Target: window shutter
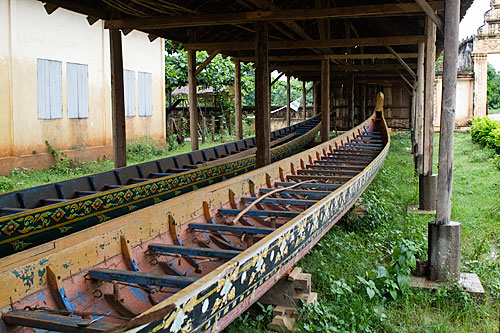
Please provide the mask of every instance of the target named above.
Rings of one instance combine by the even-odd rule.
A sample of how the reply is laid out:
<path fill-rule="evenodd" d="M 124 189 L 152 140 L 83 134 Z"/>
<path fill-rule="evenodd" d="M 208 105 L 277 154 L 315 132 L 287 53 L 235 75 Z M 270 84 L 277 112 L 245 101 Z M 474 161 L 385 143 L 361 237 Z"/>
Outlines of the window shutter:
<path fill-rule="evenodd" d="M 50 69 L 50 119 L 58 119 L 62 118 L 62 63 L 59 61 L 49 61 Z"/>
<path fill-rule="evenodd" d="M 89 111 L 88 98 L 88 65 L 69 63 L 67 65 L 67 89 L 68 111 L 68 118 L 88 118 Z"/>
<path fill-rule="evenodd" d="M 152 116 L 152 73 L 147 73 L 139 72 L 139 116 Z"/>
<path fill-rule="evenodd" d="M 135 102 L 135 71 L 125 70 L 124 72 L 125 90 L 124 88 L 125 98 L 125 112 L 126 116 L 130 117 L 134 117 L 136 115 L 135 108 L 136 107 Z"/>
<path fill-rule="evenodd" d="M 78 87 L 79 107 L 78 118 L 89 118 L 89 110 L 88 75 L 88 65 L 78 65 Z"/>
<path fill-rule="evenodd" d="M 62 118 L 62 64 L 60 61 L 56 61 L 43 59 L 37 59 L 37 91 L 38 113 L 38 119 L 53 119 Z"/>

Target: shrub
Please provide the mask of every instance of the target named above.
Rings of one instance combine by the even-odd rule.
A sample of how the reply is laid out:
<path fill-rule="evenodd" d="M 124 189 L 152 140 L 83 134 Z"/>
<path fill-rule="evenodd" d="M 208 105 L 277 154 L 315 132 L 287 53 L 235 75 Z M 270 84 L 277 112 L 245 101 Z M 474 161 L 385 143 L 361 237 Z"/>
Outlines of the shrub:
<path fill-rule="evenodd" d="M 500 153 L 500 122 L 493 120 L 488 117 L 482 118 L 476 118 L 472 120 L 471 136 L 473 141 L 478 143 L 484 146 L 487 146 L 493 149 L 498 153 Z"/>

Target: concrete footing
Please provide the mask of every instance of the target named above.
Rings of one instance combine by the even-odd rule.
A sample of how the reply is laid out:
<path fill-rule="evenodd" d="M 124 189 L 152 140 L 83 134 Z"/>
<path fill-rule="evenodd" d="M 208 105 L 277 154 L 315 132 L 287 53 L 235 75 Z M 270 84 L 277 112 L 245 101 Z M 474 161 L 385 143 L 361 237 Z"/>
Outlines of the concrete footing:
<path fill-rule="evenodd" d="M 437 177 L 436 173 L 431 175 L 419 175 L 419 209 L 425 211 L 436 211 L 437 193 Z"/>
<path fill-rule="evenodd" d="M 448 281 L 458 281 L 460 278 L 461 254 L 461 224 L 456 222 L 451 222 L 445 225 L 438 225 L 434 221 L 429 223 L 428 228 L 428 247 L 429 269 L 429 277 L 431 280 L 443 282 Z"/>

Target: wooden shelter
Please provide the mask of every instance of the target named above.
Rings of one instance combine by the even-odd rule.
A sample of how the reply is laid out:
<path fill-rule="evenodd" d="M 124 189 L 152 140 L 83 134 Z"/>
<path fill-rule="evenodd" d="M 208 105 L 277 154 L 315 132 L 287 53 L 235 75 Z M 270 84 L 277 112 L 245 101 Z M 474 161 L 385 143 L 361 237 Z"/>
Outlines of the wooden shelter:
<path fill-rule="evenodd" d="M 336 116 L 333 100 L 341 93 L 348 96 L 347 113 L 339 116 L 351 127 L 367 116 L 365 111 L 356 119 L 356 104 L 361 105 L 358 109 L 365 110 L 370 88 L 378 91 L 385 83 L 398 82 L 412 96 L 411 121 L 416 168 L 424 177 L 432 177 L 432 142 L 433 92 L 432 85 L 436 55 L 445 50 L 443 89 L 443 115 L 441 123 L 440 165 L 438 184 L 437 225 L 450 223 L 450 202 L 452 182 L 453 150 L 452 134 L 455 114 L 456 64 L 458 49 L 458 23 L 473 0 L 428 1 L 424 0 L 322 0 L 308 1 L 286 0 L 215 0 L 202 2 L 194 0 L 137 0 L 133 1 L 115 0 L 44 0 L 49 11 L 60 6 L 89 16 L 89 22 L 98 19 L 105 19 L 105 28 L 110 29 L 115 165 L 120 166 L 124 161 L 124 115 L 121 34 L 136 29 L 150 34 L 151 38 L 164 37 L 183 44 L 188 53 L 188 79 L 190 90 L 191 143 L 193 151 L 198 149 L 196 93 L 196 76 L 207 62 L 196 68 L 196 50 L 207 50 L 213 59 L 218 52 L 232 57 L 237 61 L 252 61 L 255 65 L 255 104 L 257 157 L 257 167 L 270 163 L 269 134 L 270 130 L 269 101 L 270 71 L 276 69 L 305 81 L 321 82 L 316 97 L 321 100 L 320 107 L 322 118 L 322 141 L 328 140 L 330 129 L 330 118 Z M 236 107 L 236 119 L 240 119 L 241 107 Z M 423 182 L 435 187 L 435 181 Z M 236 74 L 239 83 L 239 70 Z"/>

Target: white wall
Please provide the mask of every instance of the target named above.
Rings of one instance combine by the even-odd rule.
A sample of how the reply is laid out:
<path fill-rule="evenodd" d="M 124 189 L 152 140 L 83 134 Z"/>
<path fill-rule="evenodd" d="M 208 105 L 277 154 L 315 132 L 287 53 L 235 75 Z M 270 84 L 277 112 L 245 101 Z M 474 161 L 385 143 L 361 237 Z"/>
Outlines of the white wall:
<path fill-rule="evenodd" d="M 0 157 L 17 156 L 46 152 L 45 139 L 57 149 L 61 150 L 112 145 L 111 120 L 110 67 L 109 34 L 104 28 L 101 20 L 90 26 L 84 16 L 60 8 L 50 15 L 46 13 L 42 2 L 34 0 L 1 0 L 0 5 L 0 118 Z M 137 111 L 135 117 L 127 118 L 127 139 L 134 139 L 145 135 L 157 138 L 164 138 L 164 61 L 163 40 L 159 38 L 151 43 L 146 34 L 135 31 L 123 37 L 124 68 L 136 71 L 136 81 L 135 90 L 137 94 L 137 71 L 153 73 L 153 117 L 139 117 Z M 37 114 L 37 58 L 62 61 L 62 93 L 63 119 L 39 120 Z M 89 102 L 89 119 L 68 119 L 66 85 L 66 62 L 88 64 Z"/>

